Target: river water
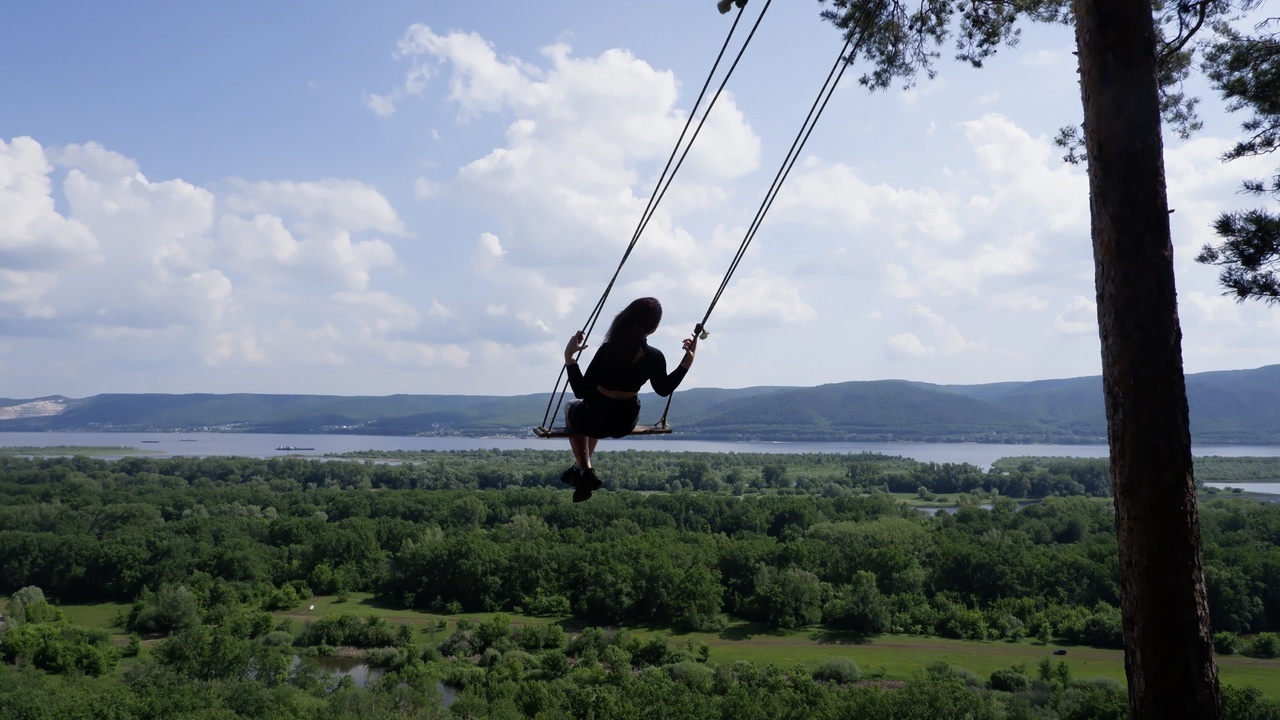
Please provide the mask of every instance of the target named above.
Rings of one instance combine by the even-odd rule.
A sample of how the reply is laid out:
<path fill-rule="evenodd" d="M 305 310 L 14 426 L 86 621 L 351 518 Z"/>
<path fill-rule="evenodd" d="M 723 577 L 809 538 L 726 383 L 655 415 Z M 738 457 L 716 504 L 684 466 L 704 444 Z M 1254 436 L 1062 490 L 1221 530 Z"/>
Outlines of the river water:
<path fill-rule="evenodd" d="M 159 456 L 234 456 L 263 458 L 290 455 L 319 457 L 329 454 L 374 450 L 438 451 L 487 449 L 510 450 L 523 449 L 568 450 L 567 441 L 541 439 L 534 436 L 482 438 L 221 433 L 0 432 L 0 447 L 46 447 L 59 446 L 130 447 Z M 1073 457 L 1092 458 L 1108 456 L 1107 445 L 1000 444 L 880 442 L 736 442 L 661 438 L 628 438 L 603 441 L 599 450 L 641 450 L 681 452 L 794 454 L 807 453 L 857 454 L 865 452 L 904 457 L 924 462 L 969 463 L 985 469 L 1000 458 L 1027 456 Z M 1196 456 L 1280 456 L 1280 445 L 1198 445 L 1192 450 Z"/>
<path fill-rule="evenodd" d="M 1280 494 L 1280 482 L 1269 483 L 1265 482 L 1209 482 L 1204 485 L 1221 489 L 1239 489 L 1243 492 L 1251 493 L 1270 494 Z"/>

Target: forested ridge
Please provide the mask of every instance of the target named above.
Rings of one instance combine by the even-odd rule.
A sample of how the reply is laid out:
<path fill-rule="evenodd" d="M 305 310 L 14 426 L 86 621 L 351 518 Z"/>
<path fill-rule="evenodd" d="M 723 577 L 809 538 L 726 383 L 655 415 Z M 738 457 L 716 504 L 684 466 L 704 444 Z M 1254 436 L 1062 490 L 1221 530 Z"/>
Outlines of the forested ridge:
<path fill-rule="evenodd" d="M 53 674 L 102 675 L 74 687 L 85 696 L 118 696 L 135 713 L 84 717 L 165 717 L 137 710 L 161 686 L 210 707 L 243 700 L 242 717 L 307 717 L 322 710 L 343 718 L 339 699 L 368 716 L 429 717 L 438 710 L 437 679 L 465 688 L 457 707 L 487 717 L 496 706 L 516 708 L 503 717 L 531 717 L 554 708 L 575 718 L 588 705 L 605 717 L 640 717 L 653 702 L 672 709 L 668 717 L 842 717 L 846 711 L 881 717 L 949 717 L 967 707 L 971 717 L 1124 717 L 1123 690 L 1025 668 L 978 681 L 953 668 L 933 667 L 897 690 L 852 685 L 858 671 L 834 660 L 825 669 L 719 665 L 694 651 L 604 634 L 570 642 L 561 631 L 463 625 L 433 643 L 374 619 L 338 615 L 304 628 L 280 626 L 268 612 L 295 607 L 314 594 L 374 593 L 386 604 L 446 613 L 500 611 L 571 619 L 576 627 L 652 626 L 713 632 L 743 618 L 767 629 L 818 626 L 837 637 L 900 633 L 956 638 L 1120 645 L 1116 552 L 1105 460 L 1006 458 L 988 471 L 969 465 L 933 464 L 871 454 L 749 455 L 626 451 L 600 454 L 600 468 L 609 485 L 587 504 L 573 505 L 558 482 L 565 454 L 542 451 L 394 453 L 395 462 L 228 458 L 0 459 L 0 593 L 22 598 L 22 624 L 0 639 L 0 701 L 71 695 Z M 1218 650 L 1273 657 L 1280 649 L 1280 505 L 1211 499 L 1200 508 L 1211 606 Z M 288 670 L 290 647 L 378 647 L 400 685 L 360 692 Z M 109 601 L 133 604 L 121 622 L 141 637 L 162 638 L 147 663 L 112 673 L 124 649 L 108 645 L 103 633 L 58 622 L 57 604 Z M 1252 479 L 1274 474 L 1274 461 L 1203 459 L 1206 476 Z M 929 517 L 891 493 L 910 493 L 919 504 L 943 494 L 959 510 Z M 1255 712 L 1278 711 L 1257 695 L 1229 695 Z M 757 698 L 770 714 L 739 714 L 746 697 Z"/>
<path fill-rule="evenodd" d="M 694 388 L 678 391 L 670 418 L 679 437 L 731 440 L 1048 442 L 1059 443 L 1103 442 L 1105 431 L 1100 377 L 1068 379 L 974 385 L 942 385 L 894 380 L 837 383 L 815 387 Z M 135 431 L 208 431 L 275 433 L 344 433 L 390 435 L 524 435 L 541 422 L 549 403 L 547 394 L 515 396 L 399 395 L 380 397 L 238 394 L 112 394 L 81 398 L 0 399 L 0 431 L 89 430 Z M 1248 370 L 1204 373 L 1187 376 L 1193 436 L 1198 443 L 1280 444 L 1280 365 Z M 666 400 L 646 393 L 642 420 L 657 420 Z"/>

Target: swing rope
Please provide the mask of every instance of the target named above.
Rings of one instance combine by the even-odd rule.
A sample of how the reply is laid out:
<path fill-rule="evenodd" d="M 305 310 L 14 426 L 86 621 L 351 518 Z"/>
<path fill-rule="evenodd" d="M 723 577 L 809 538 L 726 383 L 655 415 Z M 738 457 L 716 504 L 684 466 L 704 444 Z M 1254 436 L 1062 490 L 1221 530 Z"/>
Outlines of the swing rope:
<path fill-rule="evenodd" d="M 689 129 L 727 51 L 744 12 L 746 0 L 736 3 L 739 10 L 691 110 L 681 133 L 676 142 L 623 256 L 581 331 L 585 340 L 590 337 L 622 269 L 656 211 L 659 202 L 663 197 L 703 128 L 712 109 L 720 97 L 759 27 L 773 0 L 767 0 L 759 15 L 691 135 Z M 566 368 L 562 367 L 546 409 L 540 431 L 551 432 L 553 420 L 558 414 L 568 387 Z M 665 426 L 665 414 L 661 425 Z M 684 142 L 688 134 L 688 143 Z"/>
<path fill-rule="evenodd" d="M 701 339 L 707 338 L 706 324 L 727 287 L 758 230 L 809 139 L 817 123 L 834 93 L 845 71 L 849 66 L 861 42 L 861 36 L 856 43 L 851 36 L 846 42 L 826 78 L 789 150 L 762 201 L 701 321 L 695 325 L 694 334 Z M 674 392 L 667 400 L 659 425 L 665 426 Z"/>
<path fill-rule="evenodd" d="M 695 325 L 694 336 L 704 340 L 708 335 L 706 325 L 711 315 L 728 286 L 741 261 L 790 173 L 813 132 L 818 121 L 828 105 L 844 74 L 855 58 L 864 36 L 860 33 L 850 32 L 846 37 L 846 42 L 834 62 L 805 119 L 754 216 L 730 264 L 701 321 Z M 652 215 L 652 211 L 670 183 L 668 178 L 667 184 L 652 198 L 644 216 L 605 292 L 597 304 L 584 330 L 584 336 L 589 334 L 598 319 L 606 299 L 627 259 Z M 565 377 L 566 369 L 562 367 L 542 425 L 538 430 L 539 435 L 550 437 L 562 435 L 552 430 L 550 421 L 558 412 L 568 385 L 561 389 L 560 382 Z M 668 396 L 661 419 L 652 425 L 633 434 L 648 434 L 669 433 L 668 417 L 674 393 Z M 745 43 L 712 100 L 711 106 L 719 96 L 746 48 Z M 705 113 L 702 119 L 675 167 L 678 169 L 706 119 Z M 747 39 L 748 45 L 770 3 L 766 2 L 765 7 Z M 860 25 L 862 17 L 868 13 L 866 7 L 854 25 Z M 693 116 L 692 112 L 686 126 L 686 131 Z M 672 153 L 673 158 L 680 147 L 677 143 L 677 150 Z M 555 411 L 550 410 L 554 401 Z M 743 4 L 739 4 L 740 15 Z M 730 42 L 726 37 L 725 46 Z M 716 71 L 713 65 L 712 74 Z M 709 75 L 707 83 L 711 80 Z"/>

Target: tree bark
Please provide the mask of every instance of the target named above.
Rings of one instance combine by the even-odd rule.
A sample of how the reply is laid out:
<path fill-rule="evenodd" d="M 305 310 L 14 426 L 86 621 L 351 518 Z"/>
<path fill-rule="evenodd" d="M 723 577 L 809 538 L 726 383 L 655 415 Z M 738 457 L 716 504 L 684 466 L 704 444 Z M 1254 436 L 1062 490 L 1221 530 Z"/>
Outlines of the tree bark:
<path fill-rule="evenodd" d="M 1077 0 L 1074 5 L 1088 166 L 1095 277 L 1112 484 L 1114 489 L 1130 710 L 1134 719 L 1220 718 L 1218 675 L 1212 647 L 1199 532 L 1164 169 L 1152 6 L 1150 0 Z"/>

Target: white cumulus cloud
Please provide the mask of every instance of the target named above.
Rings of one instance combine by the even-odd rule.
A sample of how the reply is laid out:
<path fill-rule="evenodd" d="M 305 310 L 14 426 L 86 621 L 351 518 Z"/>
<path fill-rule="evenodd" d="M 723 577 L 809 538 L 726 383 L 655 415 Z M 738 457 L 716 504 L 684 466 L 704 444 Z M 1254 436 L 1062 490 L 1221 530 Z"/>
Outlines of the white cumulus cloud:
<path fill-rule="evenodd" d="M 1075 296 L 1061 310 L 1055 319 L 1055 327 L 1062 334 L 1073 334 L 1096 333 L 1098 328 L 1097 319 L 1097 307 L 1095 302 L 1083 296 Z"/>
<path fill-rule="evenodd" d="M 49 269 L 69 262 L 93 263 L 102 259 L 96 239 L 84 224 L 61 214 L 56 210 L 52 194 L 50 174 L 53 168 L 39 143 L 28 137 L 19 137 L 8 143 L 0 138 L 0 266 L 14 270 Z"/>
<path fill-rule="evenodd" d="M 887 341 L 887 347 L 891 356 L 901 358 L 918 358 L 931 356 L 937 353 L 935 348 L 927 346 L 913 333 L 908 332 L 890 336 Z"/>
<path fill-rule="evenodd" d="M 379 273 L 397 270 L 396 244 L 411 235 L 389 201 L 369 184 L 348 180 L 253 182 L 233 180 L 222 194 L 180 179 L 150 180 L 135 160 L 91 142 L 47 150 L 29 138 L 0 142 L 0 211 L 0 244 L 0 325 L 15 342 L 37 337 L 64 338 L 93 343 L 103 362 L 167 362 L 183 366 L 329 366 L 395 359 L 418 366 L 466 364 L 471 353 L 456 343 L 428 339 L 459 318 L 438 300 L 419 311 L 416 301 L 379 287 Z M 79 365 L 66 364 L 60 372 L 77 373 Z"/>

